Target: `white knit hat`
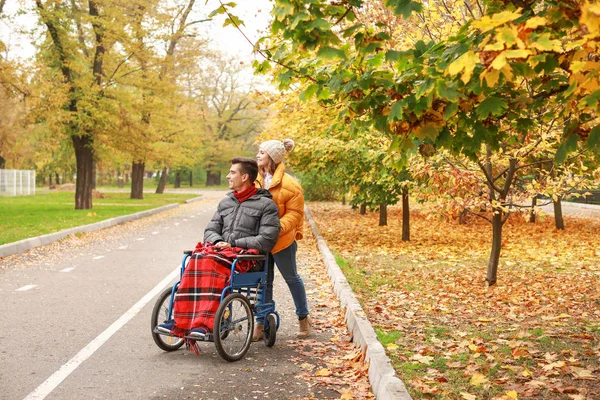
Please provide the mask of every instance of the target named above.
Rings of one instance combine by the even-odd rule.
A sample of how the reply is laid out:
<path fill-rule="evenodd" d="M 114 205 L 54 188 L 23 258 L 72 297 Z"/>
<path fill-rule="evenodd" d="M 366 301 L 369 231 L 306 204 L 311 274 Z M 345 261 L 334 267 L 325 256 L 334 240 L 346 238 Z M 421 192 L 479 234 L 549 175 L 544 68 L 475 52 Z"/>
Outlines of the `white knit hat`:
<path fill-rule="evenodd" d="M 277 165 L 282 162 L 286 153 L 292 152 L 295 146 L 294 140 L 288 138 L 283 141 L 275 140 L 269 140 L 262 143 L 259 148 L 265 151 Z"/>

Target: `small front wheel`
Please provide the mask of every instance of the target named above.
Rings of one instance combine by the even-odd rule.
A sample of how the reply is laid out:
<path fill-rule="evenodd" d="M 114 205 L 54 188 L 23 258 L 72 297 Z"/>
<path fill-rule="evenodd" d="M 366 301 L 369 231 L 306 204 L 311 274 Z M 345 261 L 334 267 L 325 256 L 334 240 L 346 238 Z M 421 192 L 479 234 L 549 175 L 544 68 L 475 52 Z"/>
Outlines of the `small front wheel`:
<path fill-rule="evenodd" d="M 271 347 L 275 344 L 276 338 L 277 324 L 276 319 L 274 314 L 269 314 L 266 321 L 263 339 L 264 343 L 267 347 Z"/>
<path fill-rule="evenodd" d="M 156 325 L 167 322 L 171 297 L 172 289 L 170 286 L 160 294 L 154 306 L 151 317 L 151 330 L 153 338 L 158 347 L 165 351 L 174 351 L 180 348 L 184 342 L 183 338 L 160 334 L 155 332 Z"/>
<path fill-rule="evenodd" d="M 246 297 L 238 293 L 234 293 L 229 295 L 222 301 L 217 310 L 214 323 L 213 335 L 216 349 L 220 356 L 224 359 L 231 362 L 240 360 L 246 353 L 250 347 L 254 325 L 253 315 L 250 303 Z"/>

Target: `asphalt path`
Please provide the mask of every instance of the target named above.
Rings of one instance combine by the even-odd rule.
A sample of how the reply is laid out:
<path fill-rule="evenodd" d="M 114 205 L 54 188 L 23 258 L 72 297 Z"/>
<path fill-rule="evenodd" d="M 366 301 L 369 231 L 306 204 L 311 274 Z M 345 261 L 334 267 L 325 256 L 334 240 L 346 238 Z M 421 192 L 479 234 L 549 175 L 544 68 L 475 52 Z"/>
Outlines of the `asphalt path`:
<path fill-rule="evenodd" d="M 150 316 L 157 294 L 175 281 L 183 250 L 191 249 L 201 238 L 204 227 L 216 209 L 216 205 L 226 192 L 207 192 L 205 200 L 181 206 L 175 209 L 123 225 L 74 237 L 18 255 L 0 259 L 0 300 L 4 325 L 0 332 L 0 399 L 255 399 L 268 398 L 275 399 L 339 397 L 338 393 L 316 392 L 304 381 L 296 378 L 301 368 L 289 359 L 295 358 L 295 347 L 285 342 L 295 338 L 296 322 L 292 300 L 280 275 L 276 274 L 275 291 L 278 311 L 282 318 L 276 345 L 269 349 L 261 342 L 253 343 L 245 359 L 231 364 L 219 358 L 213 343 L 202 343 L 200 356 L 183 349 L 170 353 L 164 352 L 155 345 L 150 334 Z"/>

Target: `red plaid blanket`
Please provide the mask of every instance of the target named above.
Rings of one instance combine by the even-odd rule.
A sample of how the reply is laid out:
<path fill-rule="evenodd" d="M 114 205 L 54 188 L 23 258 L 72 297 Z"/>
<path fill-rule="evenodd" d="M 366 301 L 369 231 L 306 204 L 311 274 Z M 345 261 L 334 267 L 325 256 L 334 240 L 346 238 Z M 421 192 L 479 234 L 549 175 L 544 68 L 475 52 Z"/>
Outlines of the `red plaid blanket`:
<path fill-rule="evenodd" d="M 185 336 L 190 329 L 202 328 L 211 333 L 214 325 L 214 318 L 220 302 L 220 297 L 223 290 L 228 284 L 230 276 L 232 263 L 238 254 L 260 254 L 254 249 L 244 249 L 236 247 L 222 250 L 218 250 L 211 244 L 204 245 L 199 243 L 189 261 L 174 298 L 173 309 L 173 317 L 175 325 L 171 333 L 181 337 Z M 250 261 L 244 261 L 236 263 L 236 271 L 245 272 L 252 268 L 256 262 Z"/>

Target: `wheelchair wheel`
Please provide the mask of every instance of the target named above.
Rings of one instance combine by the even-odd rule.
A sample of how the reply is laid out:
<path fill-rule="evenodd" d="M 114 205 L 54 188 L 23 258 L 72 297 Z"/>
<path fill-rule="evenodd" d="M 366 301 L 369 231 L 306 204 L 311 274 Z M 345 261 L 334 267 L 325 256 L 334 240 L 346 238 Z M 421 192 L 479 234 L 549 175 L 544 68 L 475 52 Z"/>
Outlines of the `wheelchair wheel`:
<path fill-rule="evenodd" d="M 172 287 L 169 287 L 160 294 L 152 312 L 151 321 L 151 330 L 153 339 L 159 348 L 165 351 L 174 351 L 180 348 L 184 342 L 183 338 L 180 338 L 166 335 L 162 335 L 154 332 L 155 327 L 159 324 L 166 322 L 168 315 Z"/>
<path fill-rule="evenodd" d="M 271 347 L 275 344 L 277 327 L 276 323 L 276 319 L 274 314 L 269 314 L 266 321 L 263 339 L 264 343 L 267 347 Z"/>
<path fill-rule="evenodd" d="M 238 293 L 228 295 L 222 302 L 217 310 L 215 318 L 213 335 L 215 344 L 217 351 L 222 358 L 230 362 L 237 361 L 244 357 L 250 346 L 254 326 L 253 315 L 249 301 L 246 297 Z"/>

